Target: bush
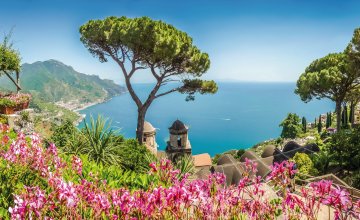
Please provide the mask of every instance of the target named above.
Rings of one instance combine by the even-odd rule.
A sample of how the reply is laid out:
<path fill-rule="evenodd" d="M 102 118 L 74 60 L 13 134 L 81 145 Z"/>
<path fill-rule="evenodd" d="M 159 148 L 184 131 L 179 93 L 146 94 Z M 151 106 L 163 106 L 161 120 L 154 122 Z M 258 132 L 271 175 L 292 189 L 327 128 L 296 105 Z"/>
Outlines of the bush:
<path fill-rule="evenodd" d="M 301 134 L 302 130 L 302 128 L 300 124 L 300 120 L 299 116 L 294 113 L 289 113 L 285 119 L 283 120 L 279 126 L 282 127 L 281 138 L 288 138 L 293 139 L 297 137 Z"/>
<path fill-rule="evenodd" d="M 293 158 L 292 159 L 295 163 L 300 174 L 304 174 L 306 176 L 299 176 L 307 178 L 307 175 L 311 175 L 312 176 L 317 175 L 318 172 L 314 166 L 314 165 L 310 157 L 306 154 L 297 152 Z"/>
<path fill-rule="evenodd" d="M 152 153 L 148 151 L 148 150 L 144 145 L 140 145 L 137 140 L 133 139 L 128 139 L 120 146 L 119 147 L 119 162 L 122 169 L 127 170 L 131 170 L 137 172 L 144 173 L 148 171 L 149 169 L 149 162 L 147 158 L 151 157 Z"/>
<path fill-rule="evenodd" d="M 216 165 L 217 164 L 219 159 L 222 155 L 223 154 L 215 154 L 215 155 L 212 159 L 212 164 Z"/>
<path fill-rule="evenodd" d="M 145 173 L 149 169 L 148 164 L 153 161 L 152 154 L 144 145 L 140 145 L 135 139 L 131 139 L 125 140 L 125 138 L 119 134 L 117 130 L 112 130 L 111 125 L 105 118 L 98 116 L 96 120 L 91 117 L 90 119 L 90 123 L 84 123 L 84 129 L 79 130 L 69 121 L 64 122 L 64 123 L 56 128 L 51 139 L 65 153 L 69 155 L 77 155 L 79 156 L 83 154 L 87 155 L 89 159 L 104 166 L 114 165 L 123 169 L 133 171 L 137 173 Z M 148 160 L 152 157 L 151 161 Z"/>
<path fill-rule="evenodd" d="M 355 129 L 347 130 L 342 130 L 332 135 L 330 140 L 327 144 L 327 146 L 331 155 L 332 162 L 336 163 L 343 169 L 351 171 L 355 171 L 360 169 L 360 128 Z"/>
<path fill-rule="evenodd" d="M 313 162 L 314 166 L 319 173 L 320 174 L 326 174 L 328 171 L 329 166 L 331 161 L 331 157 L 329 152 L 328 152 L 324 149 L 319 152 L 315 153 L 311 155 L 311 159 Z"/>
<path fill-rule="evenodd" d="M 66 120 L 59 126 L 57 126 L 53 128 L 54 131 L 51 137 L 50 141 L 54 143 L 57 146 L 61 148 L 66 147 L 69 143 L 70 142 L 74 141 L 69 138 L 70 137 L 75 133 L 79 131 L 77 129 L 70 120 Z"/>
<path fill-rule="evenodd" d="M 352 175 L 352 186 L 355 188 L 360 189 L 360 171 L 358 171 Z"/>
<path fill-rule="evenodd" d="M 20 113 L 21 119 L 22 120 L 26 122 L 29 122 L 30 120 L 30 115 L 28 111 L 23 111 Z"/>
<path fill-rule="evenodd" d="M 10 100 L 6 98 L 0 98 L 0 107 L 15 107 L 16 105 L 16 103 L 15 102 Z"/>
<path fill-rule="evenodd" d="M 245 152 L 245 150 L 243 149 L 239 149 L 236 154 L 235 157 L 237 159 L 241 158 L 241 157 Z"/>

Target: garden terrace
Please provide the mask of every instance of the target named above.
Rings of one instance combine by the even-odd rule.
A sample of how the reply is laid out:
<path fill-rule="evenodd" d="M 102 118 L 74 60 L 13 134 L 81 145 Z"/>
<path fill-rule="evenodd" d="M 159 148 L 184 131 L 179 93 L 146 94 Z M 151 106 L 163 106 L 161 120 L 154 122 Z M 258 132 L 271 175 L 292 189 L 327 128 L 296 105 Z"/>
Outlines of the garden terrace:
<path fill-rule="evenodd" d="M 291 181 L 290 176 L 295 175 L 297 171 L 293 169 L 293 163 L 285 161 L 280 164 L 275 163 L 266 179 L 266 183 L 262 182 L 261 178 L 251 174 L 257 172 L 256 163 L 247 159 L 241 165 L 244 171 L 241 178 L 236 185 L 225 186 L 225 175 L 217 172 L 202 180 L 188 180 L 187 175 L 179 176 L 179 171 L 174 169 L 170 161 L 164 160 L 150 164 L 151 169 L 147 175 L 143 176 L 141 181 L 148 182 L 147 186 L 131 188 L 125 186 L 120 188 L 118 183 L 121 179 L 121 175 L 112 180 L 112 176 L 116 175 L 117 169 L 111 170 L 88 161 L 84 155 L 65 156 L 53 143 L 45 148 L 40 136 L 36 134 L 27 136 L 12 131 L 5 125 L 0 125 L 0 134 L 1 145 L 0 152 L 0 172 L 1 178 L 0 205 L 2 218 L 21 219 L 31 218 L 42 219 L 158 219 L 308 219 L 314 220 L 324 216 L 340 219 L 358 219 L 360 214 L 360 201 L 352 199 L 347 191 L 337 187 L 333 187 L 331 181 L 321 180 L 300 188 L 297 194 L 291 193 L 287 187 Z"/>

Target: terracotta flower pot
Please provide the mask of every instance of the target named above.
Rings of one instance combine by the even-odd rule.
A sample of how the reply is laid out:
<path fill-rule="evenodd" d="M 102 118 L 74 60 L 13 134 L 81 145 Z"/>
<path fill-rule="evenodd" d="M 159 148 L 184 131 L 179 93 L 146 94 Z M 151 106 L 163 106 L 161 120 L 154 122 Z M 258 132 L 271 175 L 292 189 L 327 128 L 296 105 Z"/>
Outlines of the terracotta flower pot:
<path fill-rule="evenodd" d="M 29 101 L 25 101 L 27 102 L 23 102 L 16 105 L 15 110 L 16 111 L 20 111 L 28 108 L 29 106 Z"/>
<path fill-rule="evenodd" d="M 23 109 L 23 104 L 21 103 L 17 104 L 15 107 L 15 111 L 19 111 Z"/>
<path fill-rule="evenodd" d="M 29 106 L 29 102 L 31 101 L 26 101 L 28 102 L 24 102 L 22 105 L 23 109 L 27 109 Z"/>
<path fill-rule="evenodd" d="M 9 115 L 10 114 L 14 114 L 15 110 L 15 107 L 13 107 L 1 106 L 0 108 L 0 112 L 3 114 Z"/>

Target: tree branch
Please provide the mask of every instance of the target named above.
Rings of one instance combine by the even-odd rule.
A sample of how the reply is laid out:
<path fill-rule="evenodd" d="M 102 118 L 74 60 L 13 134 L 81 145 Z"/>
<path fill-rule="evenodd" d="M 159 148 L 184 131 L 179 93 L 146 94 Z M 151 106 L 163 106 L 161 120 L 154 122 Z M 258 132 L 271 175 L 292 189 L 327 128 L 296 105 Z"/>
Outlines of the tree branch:
<path fill-rule="evenodd" d="M 21 90 L 21 89 L 20 85 L 16 82 L 8 72 L 4 70 L 3 72 L 7 75 L 7 76 L 14 84 L 17 88 L 17 89 Z"/>
<path fill-rule="evenodd" d="M 115 62 L 117 62 L 121 69 L 123 73 L 125 80 L 126 86 L 132 98 L 136 104 L 139 109 L 143 107 L 143 104 L 135 92 L 130 81 L 131 76 L 135 71 L 133 68 L 130 73 L 131 74 L 127 74 L 126 67 L 125 69 L 124 63 L 123 63 L 119 60 L 112 54 L 110 54 L 110 55 Z"/>
<path fill-rule="evenodd" d="M 175 88 L 163 93 L 161 93 L 155 96 L 155 98 L 156 98 L 169 94 L 180 90 L 181 88 L 182 87 L 178 87 L 176 88 Z"/>
<path fill-rule="evenodd" d="M 157 81 L 159 81 L 160 77 L 156 72 L 154 66 L 155 65 L 150 65 L 151 72 L 153 76 L 154 76 Z"/>

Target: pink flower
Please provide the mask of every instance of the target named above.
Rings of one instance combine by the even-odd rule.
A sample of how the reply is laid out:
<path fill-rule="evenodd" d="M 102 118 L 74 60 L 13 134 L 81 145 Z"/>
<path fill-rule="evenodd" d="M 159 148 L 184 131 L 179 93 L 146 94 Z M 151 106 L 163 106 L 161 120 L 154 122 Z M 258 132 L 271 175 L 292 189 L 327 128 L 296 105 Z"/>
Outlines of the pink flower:
<path fill-rule="evenodd" d="M 75 189 L 72 182 L 67 183 L 63 181 L 62 180 L 58 187 L 57 191 L 58 189 L 59 194 L 58 196 L 60 201 L 66 201 L 66 203 L 67 207 L 71 208 L 76 206 L 78 201 L 78 197 L 76 193 Z"/>
<path fill-rule="evenodd" d="M 80 158 L 76 156 L 73 156 L 72 159 L 72 166 L 73 170 L 75 170 L 76 171 L 78 175 L 82 175 L 82 162 Z"/>
<path fill-rule="evenodd" d="M 156 171 L 157 173 L 157 169 L 156 164 L 155 162 L 151 163 L 149 165 L 151 169 L 151 171 L 155 173 Z"/>
<path fill-rule="evenodd" d="M 298 186 L 299 193 L 293 194 L 286 188 L 296 172 L 293 167 L 293 163 L 285 161 L 274 165 L 268 178 L 269 184 L 265 185 L 264 180 L 254 175 L 256 171 L 256 163 L 248 160 L 245 163 L 245 171 L 237 186 L 225 186 L 226 176 L 221 173 L 215 173 L 203 179 L 188 180 L 186 175 L 183 179 L 178 179 L 179 171 L 175 169 L 169 160 L 161 160 L 158 164 L 150 163 L 151 170 L 149 178 L 152 182 L 147 189 L 122 188 L 116 189 L 110 188 L 113 182 L 108 179 L 101 179 L 89 171 L 89 179 L 85 179 L 81 174 L 83 166 L 81 159 L 77 156 L 71 157 L 71 164 L 67 164 L 58 153 L 55 144 L 44 150 L 40 136 L 33 134 L 29 144 L 22 133 L 13 140 L 9 138 L 10 146 L 0 146 L 0 162 L 5 164 L 8 170 L 20 168 L 41 176 L 48 184 L 40 184 L 44 189 L 37 186 L 25 186 L 21 194 L 14 195 L 14 202 L 9 209 L 12 219 L 46 219 L 69 218 L 79 219 L 83 216 L 92 219 L 104 218 L 109 219 L 164 219 L 168 218 L 181 219 L 188 219 L 190 214 L 192 219 L 234 219 L 242 215 L 249 219 L 273 218 L 282 209 L 281 218 L 288 219 L 315 219 L 322 204 L 333 208 L 334 216 L 339 219 L 360 218 L 360 201 L 353 201 L 347 191 L 341 188 L 332 186 L 332 182 L 324 180 L 312 183 L 305 187 Z M 271 200 L 265 194 L 274 190 L 280 190 L 279 197 Z M 73 182 L 64 181 L 73 178 L 68 176 L 74 171 L 79 174 Z"/>

